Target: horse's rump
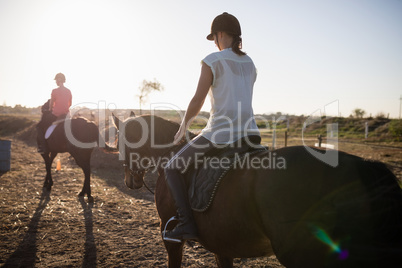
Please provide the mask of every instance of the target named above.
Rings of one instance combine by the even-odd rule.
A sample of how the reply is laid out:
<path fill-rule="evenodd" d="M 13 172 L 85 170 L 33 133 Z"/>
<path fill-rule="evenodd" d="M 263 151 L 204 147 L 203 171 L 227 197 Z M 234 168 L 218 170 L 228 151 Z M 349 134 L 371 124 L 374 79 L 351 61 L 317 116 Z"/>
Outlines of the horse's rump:
<path fill-rule="evenodd" d="M 269 230 L 269 235 L 273 244 L 274 251 L 279 260 L 286 266 L 293 267 L 302 264 L 307 267 L 319 266 L 323 267 L 332 264 L 372 267 L 381 264 L 401 262 L 402 250 L 402 197 L 401 190 L 394 175 L 381 163 L 369 161 L 339 151 L 339 165 L 334 168 L 329 166 L 312 156 L 302 146 L 277 150 L 277 156 L 286 158 L 286 169 L 282 170 L 278 169 L 260 172 L 255 188 L 260 211 L 271 213 L 261 215 Z M 265 193 L 263 189 L 268 190 L 270 194 Z"/>

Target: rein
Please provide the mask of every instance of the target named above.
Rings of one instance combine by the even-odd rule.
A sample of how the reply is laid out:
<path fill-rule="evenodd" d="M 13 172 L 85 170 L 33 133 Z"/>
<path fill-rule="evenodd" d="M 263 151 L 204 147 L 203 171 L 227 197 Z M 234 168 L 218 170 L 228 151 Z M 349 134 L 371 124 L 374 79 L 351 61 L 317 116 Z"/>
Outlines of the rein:
<path fill-rule="evenodd" d="M 145 169 L 139 169 L 135 171 L 130 168 L 129 167 L 130 173 L 130 175 L 134 177 L 135 175 L 141 176 L 143 184 L 148 191 L 152 194 L 155 195 L 155 194 L 146 183 L 144 179 L 144 173 L 145 173 L 151 168 L 156 167 L 154 166 L 150 166 L 149 168 Z M 127 164 L 123 164 L 123 167 L 127 167 L 128 166 Z"/>
<path fill-rule="evenodd" d="M 146 183 L 144 179 L 144 176 L 142 180 L 143 182 L 143 184 L 148 191 L 153 195 L 155 195 L 155 194 Z"/>
<path fill-rule="evenodd" d="M 146 183 L 144 179 L 144 173 L 146 173 L 149 169 L 157 167 L 154 165 L 152 165 L 146 168 L 142 168 L 135 170 L 129 167 L 130 173 L 130 175 L 134 177 L 137 176 L 141 176 L 144 187 L 152 194 L 155 195 L 155 194 L 151 189 Z M 177 144 L 168 149 L 167 151 L 162 154 L 161 155 L 161 159 L 169 153 L 172 152 L 176 153 L 181 147 L 185 145 L 185 143 L 181 142 Z M 128 164 L 124 163 L 123 166 L 124 167 L 128 167 Z"/>

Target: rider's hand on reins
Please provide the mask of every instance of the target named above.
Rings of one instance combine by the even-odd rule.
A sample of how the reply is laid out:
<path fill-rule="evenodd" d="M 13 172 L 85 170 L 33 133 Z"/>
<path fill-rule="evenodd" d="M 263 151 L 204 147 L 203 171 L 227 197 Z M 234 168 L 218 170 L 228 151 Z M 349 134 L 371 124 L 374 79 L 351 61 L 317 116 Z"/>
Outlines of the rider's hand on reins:
<path fill-rule="evenodd" d="M 180 143 L 183 139 L 185 135 L 186 131 L 186 129 L 181 126 L 180 127 L 178 131 L 175 135 L 174 137 L 173 144 L 176 145 Z"/>

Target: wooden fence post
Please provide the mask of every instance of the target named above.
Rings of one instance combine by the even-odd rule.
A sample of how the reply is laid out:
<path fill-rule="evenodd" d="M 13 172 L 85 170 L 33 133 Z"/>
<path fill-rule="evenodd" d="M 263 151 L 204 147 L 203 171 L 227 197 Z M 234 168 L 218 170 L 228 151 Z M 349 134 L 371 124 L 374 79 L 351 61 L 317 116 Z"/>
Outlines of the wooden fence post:
<path fill-rule="evenodd" d="M 318 137 L 318 147 L 321 147 L 322 139 L 322 135 L 320 135 L 322 134 L 318 135 L 317 139 Z"/>
<path fill-rule="evenodd" d="M 368 137 L 368 133 L 369 129 L 368 126 L 368 122 L 365 122 L 365 139 L 369 138 Z"/>
<path fill-rule="evenodd" d="M 285 147 L 287 147 L 287 145 L 288 133 L 289 132 L 285 131 Z"/>

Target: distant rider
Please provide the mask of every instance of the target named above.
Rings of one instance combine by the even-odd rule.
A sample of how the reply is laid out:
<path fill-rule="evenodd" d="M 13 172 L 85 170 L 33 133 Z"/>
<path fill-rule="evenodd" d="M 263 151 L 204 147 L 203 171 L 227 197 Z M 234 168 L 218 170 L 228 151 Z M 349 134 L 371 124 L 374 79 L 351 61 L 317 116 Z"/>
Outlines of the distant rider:
<path fill-rule="evenodd" d="M 66 79 L 63 73 L 57 73 L 54 79 L 58 87 L 52 90 L 51 99 L 47 102 L 48 106 L 45 104 L 42 108 L 42 116 L 41 120 L 37 126 L 37 133 L 38 153 L 43 154 L 47 151 L 46 144 L 45 134 L 47 129 L 52 123 L 58 119 L 64 119 L 69 112 L 69 109 L 72 103 L 72 95 L 70 90 L 64 86 Z"/>

